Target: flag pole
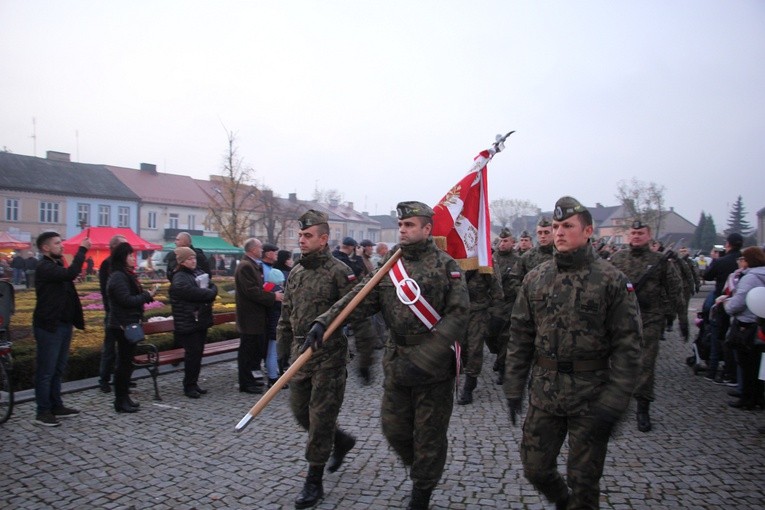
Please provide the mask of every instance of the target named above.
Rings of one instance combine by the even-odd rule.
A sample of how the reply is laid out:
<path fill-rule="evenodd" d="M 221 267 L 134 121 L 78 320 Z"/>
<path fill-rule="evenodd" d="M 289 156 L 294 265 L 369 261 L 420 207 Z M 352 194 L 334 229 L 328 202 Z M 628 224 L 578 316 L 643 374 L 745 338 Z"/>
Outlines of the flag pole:
<path fill-rule="evenodd" d="M 369 280 L 330 324 L 324 332 L 323 341 L 327 342 L 337 328 L 341 326 L 354 310 L 388 272 L 401 256 L 403 252 L 399 248 Z M 281 389 L 302 367 L 311 357 L 313 353 L 313 348 L 309 348 L 298 357 L 287 370 L 258 401 L 234 428 L 238 432 L 242 430 L 265 408 Z"/>

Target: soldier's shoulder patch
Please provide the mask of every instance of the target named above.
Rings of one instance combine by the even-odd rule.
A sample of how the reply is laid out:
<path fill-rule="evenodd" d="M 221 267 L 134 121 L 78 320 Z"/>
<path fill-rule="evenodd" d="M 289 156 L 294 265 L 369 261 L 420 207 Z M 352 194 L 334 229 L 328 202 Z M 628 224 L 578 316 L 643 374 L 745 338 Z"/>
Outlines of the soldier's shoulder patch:
<path fill-rule="evenodd" d="M 460 271 L 451 271 L 450 273 L 450 277 L 453 279 L 457 279 L 461 278 L 462 274 Z"/>
<path fill-rule="evenodd" d="M 631 282 L 627 282 L 626 287 L 627 291 L 630 292 L 634 292 L 634 288 Z"/>
<path fill-rule="evenodd" d="M 347 278 L 349 282 L 354 282 L 356 281 L 356 277 L 355 274 L 352 273 L 347 275 Z"/>

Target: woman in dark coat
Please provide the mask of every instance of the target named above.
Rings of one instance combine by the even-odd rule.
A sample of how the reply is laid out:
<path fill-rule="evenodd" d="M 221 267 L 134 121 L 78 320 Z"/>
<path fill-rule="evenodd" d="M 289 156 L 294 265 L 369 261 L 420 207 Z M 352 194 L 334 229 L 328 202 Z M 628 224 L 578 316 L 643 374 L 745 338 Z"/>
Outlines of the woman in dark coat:
<path fill-rule="evenodd" d="M 201 368 L 201 361 L 208 329 L 213 325 L 212 305 L 217 295 L 217 289 L 203 270 L 197 268 L 196 256 L 193 250 L 187 247 L 180 247 L 175 250 L 178 267 L 173 277 L 169 293 L 171 301 L 176 337 L 185 350 L 184 365 L 184 393 L 187 397 L 196 399 L 208 392 L 198 386 L 198 379 Z"/>
<path fill-rule="evenodd" d="M 114 407 L 117 412 L 137 412 L 139 405 L 131 400 L 128 394 L 128 388 L 133 368 L 132 361 L 136 346 L 125 338 L 124 328 L 131 324 L 140 323 L 143 318 L 144 304 L 152 301 L 158 289 L 158 285 L 150 291 L 143 290 L 138 280 L 135 272 L 136 260 L 132 246 L 127 243 L 120 243 L 113 251 L 111 257 L 111 272 L 106 285 L 107 297 L 109 304 L 109 310 L 107 327 L 110 331 L 110 335 L 117 341 L 117 368 L 115 374 L 115 394 Z"/>

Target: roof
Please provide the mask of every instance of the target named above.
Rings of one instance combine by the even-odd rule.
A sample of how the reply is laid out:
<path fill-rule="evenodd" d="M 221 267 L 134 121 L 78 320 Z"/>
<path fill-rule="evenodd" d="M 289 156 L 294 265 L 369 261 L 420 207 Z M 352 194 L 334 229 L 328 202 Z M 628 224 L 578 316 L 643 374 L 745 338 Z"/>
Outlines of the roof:
<path fill-rule="evenodd" d="M 395 216 L 389 214 L 387 215 L 373 215 L 368 217 L 372 219 L 380 223 L 382 229 L 398 229 L 398 218 Z"/>
<path fill-rule="evenodd" d="M 85 164 L 54 160 L 14 154 L 0 151 L 0 188 L 5 189 L 70 196 L 93 197 L 132 201 L 139 201 L 139 196 L 123 183 L 103 165 Z"/>
<path fill-rule="evenodd" d="M 236 247 L 227 242 L 223 239 L 218 237 L 200 236 L 192 235 L 192 246 L 204 251 L 206 255 L 221 254 L 241 255 L 245 252 L 243 249 Z M 174 242 L 170 242 L 163 245 L 162 249 L 167 251 L 174 250 L 175 246 Z"/>
<path fill-rule="evenodd" d="M 210 204 L 210 199 L 191 177 L 182 175 L 154 172 L 107 165 L 106 168 L 110 171 L 123 183 L 146 203 L 155 203 L 207 208 Z"/>

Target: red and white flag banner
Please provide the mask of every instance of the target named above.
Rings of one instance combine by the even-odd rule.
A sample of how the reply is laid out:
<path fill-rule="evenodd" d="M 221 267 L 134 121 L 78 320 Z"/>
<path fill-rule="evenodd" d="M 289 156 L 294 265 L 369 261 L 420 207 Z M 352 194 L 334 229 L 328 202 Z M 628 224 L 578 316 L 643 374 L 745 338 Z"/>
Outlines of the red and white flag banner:
<path fill-rule="evenodd" d="M 492 273 L 491 240 L 491 225 L 488 196 L 487 164 L 494 154 L 492 150 L 484 150 L 475 158 L 473 167 L 467 173 L 439 202 L 434 208 L 434 224 L 432 234 L 438 243 L 440 237 L 446 239 L 445 250 L 458 262 L 463 270 L 478 270 L 483 273 Z"/>

